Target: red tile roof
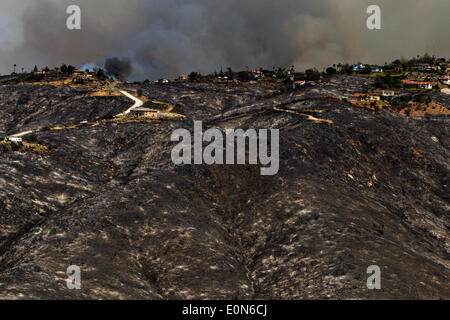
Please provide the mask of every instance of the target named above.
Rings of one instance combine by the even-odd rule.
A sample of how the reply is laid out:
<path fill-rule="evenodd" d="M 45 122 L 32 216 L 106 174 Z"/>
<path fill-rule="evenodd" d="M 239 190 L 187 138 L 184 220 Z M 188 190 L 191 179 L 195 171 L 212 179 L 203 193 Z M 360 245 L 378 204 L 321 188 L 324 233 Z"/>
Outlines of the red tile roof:
<path fill-rule="evenodd" d="M 422 82 L 416 81 L 406 80 L 402 80 L 402 83 L 406 84 L 417 85 L 433 85 L 429 82 Z"/>

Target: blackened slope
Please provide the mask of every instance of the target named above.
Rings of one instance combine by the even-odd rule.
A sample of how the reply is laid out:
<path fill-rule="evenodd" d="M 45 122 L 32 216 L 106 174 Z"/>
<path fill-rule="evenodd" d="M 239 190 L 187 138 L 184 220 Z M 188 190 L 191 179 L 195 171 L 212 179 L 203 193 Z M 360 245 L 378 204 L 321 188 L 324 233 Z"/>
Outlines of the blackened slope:
<path fill-rule="evenodd" d="M 50 86 L 0 86 L 0 132 L 13 134 L 30 130 L 38 130 L 48 127 L 76 125 L 85 120 L 90 121 L 100 120 L 107 117 L 111 117 L 130 107 L 130 102 L 124 97 L 96 97 L 90 96 L 91 91 L 85 89 L 63 88 L 57 88 Z"/>
<path fill-rule="evenodd" d="M 10 151 L 1 160 L 3 177 L 13 191 L 0 194 L 3 200 L 23 204 L 9 206 L 8 220 L 2 221 L 2 230 L 12 230 L 4 234 L 0 255 L 0 296 L 8 297 L 53 298 L 263 298 L 287 299 L 308 298 L 449 298 L 448 204 L 449 140 L 448 118 L 410 119 L 387 113 L 377 113 L 353 107 L 339 100 L 339 92 L 315 89 L 301 96 L 285 95 L 232 106 L 221 116 L 203 114 L 210 126 L 225 128 L 280 128 L 280 173 L 273 177 L 260 177 L 258 168 L 253 166 L 174 166 L 170 159 L 172 131 L 179 127 L 192 129 L 192 122 L 130 123 L 105 123 L 95 127 L 39 133 L 39 140 L 52 151 L 38 156 Z M 65 288 L 65 270 L 70 263 L 80 265 L 83 271 L 83 290 L 75 292 Z M 370 291 L 366 289 L 367 267 L 374 263 L 382 268 L 382 291 Z M 32 220 L 26 214 L 47 206 L 47 214 Z M 173 91 L 170 99 L 179 99 L 183 92 Z M 201 101 L 203 92 L 196 92 L 197 99 Z M 51 197 L 59 189 L 59 198 Z M 23 222 L 29 218 L 35 225 Z"/>

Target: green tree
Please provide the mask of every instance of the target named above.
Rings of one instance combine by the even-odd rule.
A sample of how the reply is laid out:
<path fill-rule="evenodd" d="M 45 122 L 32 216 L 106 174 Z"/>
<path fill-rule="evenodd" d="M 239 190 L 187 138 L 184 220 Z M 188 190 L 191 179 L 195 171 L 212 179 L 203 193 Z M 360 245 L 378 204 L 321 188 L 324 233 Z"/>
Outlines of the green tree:
<path fill-rule="evenodd" d="M 305 71 L 306 76 L 306 80 L 309 81 L 316 81 L 320 79 L 320 72 L 315 68 L 313 69 L 309 69 Z"/>
<path fill-rule="evenodd" d="M 67 67 L 67 74 L 70 75 L 71 75 L 75 72 L 76 68 L 75 66 L 69 65 Z"/>
<path fill-rule="evenodd" d="M 63 64 L 60 68 L 60 72 L 63 74 L 67 74 L 68 72 L 68 68 L 66 64 Z"/>
<path fill-rule="evenodd" d="M 107 77 L 103 69 L 99 68 L 101 69 L 98 69 L 96 73 L 96 77 L 99 79 L 106 79 Z"/>
<path fill-rule="evenodd" d="M 252 77 L 250 73 L 251 72 L 246 71 L 242 71 L 238 73 L 239 80 L 244 81 L 249 81 L 253 78 Z"/>
<path fill-rule="evenodd" d="M 227 75 L 229 80 L 233 80 L 233 72 L 230 66 L 229 68 L 228 66 L 227 71 Z"/>
<path fill-rule="evenodd" d="M 201 74 L 197 72 L 191 72 L 188 77 L 190 79 L 188 80 L 192 82 L 199 81 L 201 78 Z"/>
<path fill-rule="evenodd" d="M 328 67 L 326 70 L 327 75 L 333 75 L 337 73 L 337 70 L 336 69 L 332 67 Z"/>

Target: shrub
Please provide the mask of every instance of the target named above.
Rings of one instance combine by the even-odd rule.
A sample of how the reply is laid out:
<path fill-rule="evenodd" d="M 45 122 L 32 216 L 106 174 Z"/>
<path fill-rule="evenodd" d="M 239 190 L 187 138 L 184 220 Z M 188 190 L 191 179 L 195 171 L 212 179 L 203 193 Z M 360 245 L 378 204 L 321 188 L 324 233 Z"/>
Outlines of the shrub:
<path fill-rule="evenodd" d="M 29 134 L 24 137 L 23 136 L 23 141 L 25 141 L 29 143 L 36 143 L 38 140 L 37 135 L 33 133 L 31 133 Z"/>
<path fill-rule="evenodd" d="M 338 72 L 337 71 L 336 69 L 332 67 L 328 67 L 326 70 L 327 75 L 334 75 Z"/>
<path fill-rule="evenodd" d="M 201 74 L 196 72 L 193 72 L 189 74 L 189 81 L 191 81 L 192 82 L 201 80 Z"/>
<path fill-rule="evenodd" d="M 393 77 L 389 75 L 382 77 L 377 77 L 375 80 L 374 85 L 376 88 L 383 89 L 392 89 L 401 88 L 401 81 L 400 77 Z"/>
<path fill-rule="evenodd" d="M 319 80 L 321 76 L 320 72 L 316 69 L 309 69 L 305 71 L 307 81 L 315 81 Z"/>

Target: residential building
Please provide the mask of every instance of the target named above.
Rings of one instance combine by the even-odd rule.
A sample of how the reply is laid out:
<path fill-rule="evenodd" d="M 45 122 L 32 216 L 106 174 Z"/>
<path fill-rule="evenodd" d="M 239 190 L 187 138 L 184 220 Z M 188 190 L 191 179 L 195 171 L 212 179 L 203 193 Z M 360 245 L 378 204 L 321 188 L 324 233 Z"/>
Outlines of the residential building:
<path fill-rule="evenodd" d="M 371 70 L 372 73 L 382 73 L 383 71 L 383 69 L 378 67 L 372 67 Z"/>
<path fill-rule="evenodd" d="M 290 79 L 292 82 L 299 81 L 303 81 L 307 78 L 306 77 L 305 73 L 297 72 L 292 72 L 290 75 Z"/>
<path fill-rule="evenodd" d="M 352 66 L 352 70 L 355 72 L 361 72 L 365 67 L 365 65 L 363 63 L 359 62 L 353 65 Z"/>
<path fill-rule="evenodd" d="M 427 64 L 423 64 L 423 63 L 421 64 L 417 64 L 413 66 L 413 69 L 423 72 L 427 72 L 432 70 L 432 69 L 431 65 Z"/>
<path fill-rule="evenodd" d="M 379 95 L 375 93 L 356 93 L 351 96 L 356 100 L 361 101 L 380 101 L 381 99 L 380 95 Z"/>
<path fill-rule="evenodd" d="M 392 90 L 378 90 L 374 92 L 379 95 L 380 95 L 382 99 L 389 99 L 394 97 L 396 93 Z"/>
<path fill-rule="evenodd" d="M 263 70 L 262 68 L 258 68 L 256 69 L 255 69 L 251 71 L 250 70 L 250 74 L 254 77 L 252 78 L 256 79 L 264 76 Z"/>
<path fill-rule="evenodd" d="M 433 86 L 430 82 L 424 82 L 408 80 L 402 80 L 402 83 L 403 87 L 410 87 L 422 89 L 430 90 L 434 87 Z"/>
<path fill-rule="evenodd" d="M 306 83 L 306 81 L 302 80 L 304 81 L 294 81 L 293 84 L 293 89 L 298 89 L 296 88 L 301 87 L 305 85 Z"/>
<path fill-rule="evenodd" d="M 440 79 L 441 83 L 448 85 L 450 85 L 450 77 L 449 75 L 445 75 L 447 76 L 444 76 Z"/>
<path fill-rule="evenodd" d="M 188 76 L 186 75 L 180 75 L 174 80 L 177 81 L 186 81 L 188 80 Z"/>

